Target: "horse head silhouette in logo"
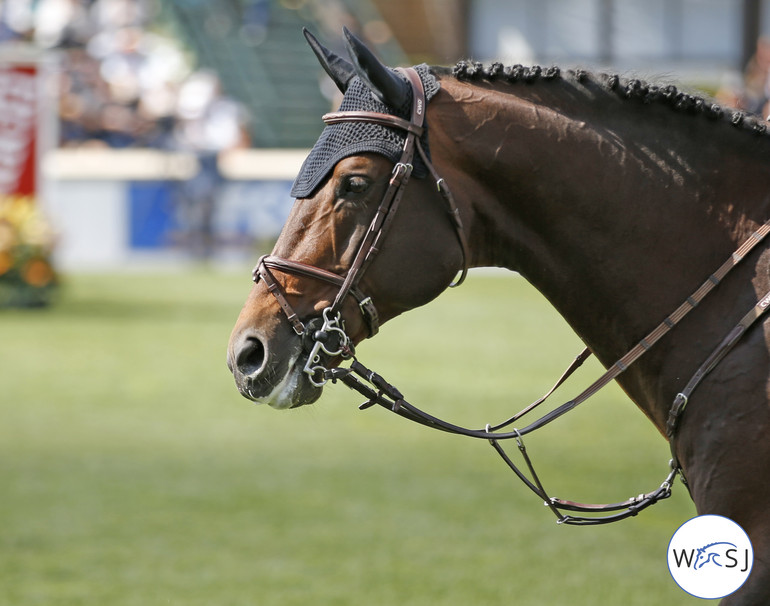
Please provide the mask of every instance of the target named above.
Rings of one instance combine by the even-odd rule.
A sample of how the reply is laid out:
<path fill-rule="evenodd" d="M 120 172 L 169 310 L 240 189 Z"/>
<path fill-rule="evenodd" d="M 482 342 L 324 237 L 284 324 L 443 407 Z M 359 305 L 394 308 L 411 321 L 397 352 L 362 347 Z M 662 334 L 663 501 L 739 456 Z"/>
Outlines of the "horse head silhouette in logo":
<path fill-rule="evenodd" d="M 697 553 L 694 565 L 694 570 L 699 570 L 708 563 L 712 563 L 722 568 L 723 564 L 719 560 L 720 557 L 725 555 L 725 553 L 730 547 L 735 551 L 736 545 L 729 542 L 717 542 L 709 544 L 697 549 Z M 727 548 L 717 546 L 728 546 Z"/>

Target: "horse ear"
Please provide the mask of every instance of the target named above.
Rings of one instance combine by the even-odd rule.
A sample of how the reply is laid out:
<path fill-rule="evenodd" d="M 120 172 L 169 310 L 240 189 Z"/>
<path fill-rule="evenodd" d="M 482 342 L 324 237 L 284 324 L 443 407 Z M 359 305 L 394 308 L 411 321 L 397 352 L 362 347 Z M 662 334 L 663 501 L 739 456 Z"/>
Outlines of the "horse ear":
<path fill-rule="evenodd" d="M 357 38 L 346 28 L 343 28 L 347 48 L 357 74 L 379 100 L 395 109 L 401 108 L 407 101 L 410 89 L 408 83 L 390 70 Z"/>
<path fill-rule="evenodd" d="M 342 93 L 346 92 L 350 81 L 356 74 L 354 67 L 347 61 L 323 46 L 307 28 L 303 28 L 303 33 L 308 43 L 324 69 L 331 78 Z"/>

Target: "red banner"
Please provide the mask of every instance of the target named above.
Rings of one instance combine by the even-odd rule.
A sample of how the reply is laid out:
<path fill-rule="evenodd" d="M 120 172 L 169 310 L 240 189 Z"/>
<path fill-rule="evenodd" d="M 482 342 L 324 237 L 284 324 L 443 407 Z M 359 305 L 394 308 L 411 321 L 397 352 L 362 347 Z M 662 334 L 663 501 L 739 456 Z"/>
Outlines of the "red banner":
<path fill-rule="evenodd" d="M 34 196 L 36 192 L 36 137 L 38 117 L 37 71 L 36 65 L 0 65 L 0 196 Z"/>
<path fill-rule="evenodd" d="M 41 108 L 46 105 L 39 93 L 42 89 L 42 77 L 46 69 L 42 56 L 33 56 L 21 48 L 0 48 L 0 140 L 0 307 L 36 307 L 51 303 L 58 282 L 51 261 L 55 238 L 39 204 L 37 151 L 45 147 L 44 133 Z"/>

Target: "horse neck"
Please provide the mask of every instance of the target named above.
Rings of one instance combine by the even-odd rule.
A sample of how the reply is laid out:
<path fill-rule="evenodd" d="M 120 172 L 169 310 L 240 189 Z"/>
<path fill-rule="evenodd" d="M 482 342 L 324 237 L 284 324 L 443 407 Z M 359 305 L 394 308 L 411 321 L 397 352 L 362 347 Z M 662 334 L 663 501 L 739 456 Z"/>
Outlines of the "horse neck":
<path fill-rule="evenodd" d="M 770 180 L 767 169 L 769 141 L 734 128 L 727 121 L 710 123 L 704 116 L 685 116 L 667 107 L 650 107 L 602 90 L 581 90 L 577 83 L 564 81 L 529 84 L 469 84 L 446 78 L 433 115 L 429 115 L 432 148 L 438 165 L 443 163 L 470 225 L 473 266 L 500 266 L 521 272 L 556 308 L 605 365 L 614 362 L 686 298 L 732 253 L 738 243 L 769 217 Z M 655 395 L 642 393 L 641 378 L 631 373 L 623 386 L 641 406 Z M 653 370 L 664 364 L 660 353 L 650 357 L 648 369 Z M 645 410 L 660 425 L 661 412 Z"/>

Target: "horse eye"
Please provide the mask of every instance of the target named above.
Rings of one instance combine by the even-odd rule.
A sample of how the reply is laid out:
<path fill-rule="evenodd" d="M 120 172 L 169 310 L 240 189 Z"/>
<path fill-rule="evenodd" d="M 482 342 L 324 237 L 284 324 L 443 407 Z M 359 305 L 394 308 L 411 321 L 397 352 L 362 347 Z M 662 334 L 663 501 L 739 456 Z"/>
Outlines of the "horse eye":
<path fill-rule="evenodd" d="M 368 189 L 370 184 L 367 178 L 360 176 L 352 176 L 345 179 L 342 189 L 342 194 L 362 194 Z"/>

